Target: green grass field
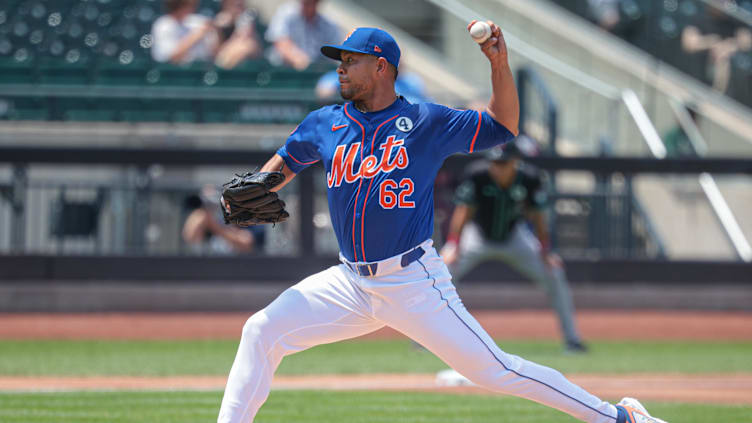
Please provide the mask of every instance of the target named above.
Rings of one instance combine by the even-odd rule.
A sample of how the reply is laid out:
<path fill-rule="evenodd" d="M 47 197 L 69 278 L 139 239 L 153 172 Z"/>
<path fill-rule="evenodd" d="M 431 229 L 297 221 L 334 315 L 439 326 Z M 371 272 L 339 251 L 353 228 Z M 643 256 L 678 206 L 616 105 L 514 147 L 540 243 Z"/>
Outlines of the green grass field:
<path fill-rule="evenodd" d="M 237 348 L 237 341 L 5 341 L 0 341 L 0 375 L 33 376 L 141 375 L 146 376 L 195 375 L 225 375 L 229 370 Z M 563 355 L 560 344 L 553 341 L 504 341 L 498 342 L 502 349 L 539 363 L 553 367 L 565 373 L 633 373 L 637 372 L 718 373 L 752 372 L 752 342 L 591 342 L 591 352 L 584 355 Z M 285 358 L 278 374 L 428 373 L 443 369 L 445 365 L 430 353 L 416 350 L 406 340 L 360 340 L 325 345 Z"/>
<path fill-rule="evenodd" d="M 309 422 L 352 422 L 356 423 L 409 422 L 479 422 L 551 423 L 576 421 L 566 415 L 528 401 L 508 397 L 408 392 L 274 391 L 257 417 L 257 422 L 302 423 Z M 189 375 L 226 375 L 234 357 L 238 341 L 4 341 L 0 342 L 0 376 L 63 376 L 126 375 L 156 376 Z M 0 393 L 0 423 L 18 423 L 209 422 L 215 420 L 222 394 L 216 391 L 164 392 L 115 392 Z M 583 355 L 565 355 L 557 342 L 505 341 L 499 343 L 504 350 L 569 373 L 637 372 L 716 373 L 752 372 L 752 342 L 592 342 L 590 353 Z M 321 346 L 286 358 L 279 370 L 280 374 L 377 373 L 428 373 L 443 369 L 445 365 L 429 353 L 415 349 L 406 340 L 371 340 L 344 342 Z M 746 422 L 752 414 L 752 407 L 645 402 L 651 412 L 673 423 Z"/>
<path fill-rule="evenodd" d="M 531 402 L 509 397 L 415 393 L 371 392 L 274 391 L 257 416 L 256 422 L 326 423 L 335 422 L 362 423 L 478 423 L 501 422 L 528 423 L 563 423 L 576 421 L 567 415 Z M 90 392 L 74 393 L 0 394 L 0 421 L 7 423 L 128 423 L 156 422 L 165 423 L 202 423 L 215 421 L 221 398 L 220 392 Z M 752 407 L 719 406 L 666 403 L 646 403 L 652 413 L 673 423 L 748 422 Z"/>

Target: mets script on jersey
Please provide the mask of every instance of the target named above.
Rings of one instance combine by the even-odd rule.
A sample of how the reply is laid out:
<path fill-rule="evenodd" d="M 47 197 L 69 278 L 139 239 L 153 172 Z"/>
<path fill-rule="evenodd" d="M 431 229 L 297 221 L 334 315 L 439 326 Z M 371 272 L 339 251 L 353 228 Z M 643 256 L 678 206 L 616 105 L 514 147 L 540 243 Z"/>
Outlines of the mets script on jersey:
<path fill-rule="evenodd" d="M 358 142 L 348 145 L 340 145 L 336 147 L 333 157 L 330 171 L 327 175 L 328 187 L 339 187 L 343 179 L 347 183 L 355 183 L 360 177 L 371 178 L 382 172 L 389 173 L 396 169 L 406 169 L 409 163 L 409 159 L 404 139 L 396 140 L 396 136 L 392 135 L 387 138 L 386 142 L 379 145 L 379 149 L 384 151 L 380 158 L 373 155 L 365 156 L 356 172 L 354 169 L 356 156 L 362 144 Z M 396 154 L 392 157 L 396 146 Z"/>
<path fill-rule="evenodd" d="M 331 166 L 331 171 L 327 173 L 328 188 L 339 187 L 343 180 L 349 184 L 357 182 L 361 178 L 372 178 L 382 172 L 387 174 L 397 169 L 406 169 L 409 163 L 409 158 L 404 139 L 397 140 L 395 135 L 391 135 L 379 147 L 383 152 L 380 158 L 374 155 L 368 155 L 361 161 L 359 167 L 355 171 L 355 160 L 362 143 L 355 143 L 348 145 L 340 145 L 335 149 Z M 379 186 L 379 205 L 385 209 L 391 209 L 395 207 L 404 208 L 414 208 L 416 203 L 408 198 L 413 194 L 415 185 L 411 178 L 403 178 L 398 182 L 392 179 L 384 179 Z"/>

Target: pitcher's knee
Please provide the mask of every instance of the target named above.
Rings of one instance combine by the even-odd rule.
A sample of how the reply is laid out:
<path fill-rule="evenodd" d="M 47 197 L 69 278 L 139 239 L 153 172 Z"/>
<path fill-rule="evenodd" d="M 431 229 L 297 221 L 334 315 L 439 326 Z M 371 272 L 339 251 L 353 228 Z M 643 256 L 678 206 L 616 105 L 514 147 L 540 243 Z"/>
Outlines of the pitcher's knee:
<path fill-rule="evenodd" d="M 247 340 L 254 342 L 264 342 L 266 337 L 268 336 L 268 318 L 261 312 L 257 312 L 248 319 L 244 325 L 242 331 L 242 337 Z"/>
<path fill-rule="evenodd" d="M 504 385 L 503 381 L 510 372 L 501 368 L 495 368 L 491 369 L 486 369 L 482 371 L 469 372 L 462 374 L 475 384 L 493 390 L 498 390 Z"/>
<path fill-rule="evenodd" d="M 478 362 L 476 366 L 463 369 L 463 375 L 476 384 L 495 391 L 508 392 L 514 388 L 509 385 L 514 385 L 515 381 L 519 375 L 515 371 L 521 367 L 522 361 L 520 357 L 499 351 L 495 356 L 493 360 L 482 365 Z"/>

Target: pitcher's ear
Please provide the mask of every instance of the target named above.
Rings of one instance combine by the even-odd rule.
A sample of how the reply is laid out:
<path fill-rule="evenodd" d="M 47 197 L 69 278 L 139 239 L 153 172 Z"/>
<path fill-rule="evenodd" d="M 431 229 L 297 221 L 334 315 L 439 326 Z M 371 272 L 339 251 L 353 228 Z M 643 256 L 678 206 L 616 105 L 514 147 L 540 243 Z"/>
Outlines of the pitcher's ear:
<path fill-rule="evenodd" d="M 378 66 L 377 70 L 380 72 L 383 72 L 387 70 L 388 66 L 387 67 L 388 63 L 383 57 L 379 57 L 378 60 Z"/>

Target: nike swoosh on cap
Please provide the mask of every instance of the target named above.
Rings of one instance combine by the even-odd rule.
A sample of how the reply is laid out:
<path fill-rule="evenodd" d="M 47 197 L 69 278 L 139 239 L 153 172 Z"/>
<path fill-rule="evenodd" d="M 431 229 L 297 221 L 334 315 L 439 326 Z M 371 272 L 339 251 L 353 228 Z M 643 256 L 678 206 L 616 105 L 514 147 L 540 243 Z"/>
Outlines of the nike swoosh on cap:
<path fill-rule="evenodd" d="M 333 124 L 331 128 L 332 132 L 334 132 L 338 130 L 348 126 L 348 124 L 338 125 Z"/>

